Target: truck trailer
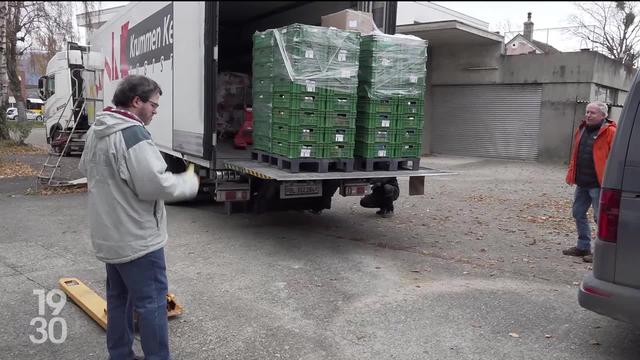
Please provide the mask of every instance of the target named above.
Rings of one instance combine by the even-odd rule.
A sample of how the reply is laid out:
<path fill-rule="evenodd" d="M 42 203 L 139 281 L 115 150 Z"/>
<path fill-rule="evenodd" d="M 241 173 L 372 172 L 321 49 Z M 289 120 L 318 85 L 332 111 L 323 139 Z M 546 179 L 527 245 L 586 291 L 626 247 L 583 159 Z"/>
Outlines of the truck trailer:
<path fill-rule="evenodd" d="M 104 106 L 108 105 L 121 79 L 130 74 L 145 75 L 157 81 L 163 90 L 157 115 L 148 127 L 171 172 L 182 172 L 190 164 L 195 164 L 201 180 L 201 192 L 210 194 L 213 200 L 225 203 L 229 212 L 237 207 L 259 212 L 279 210 L 310 210 L 318 212 L 330 208 L 332 198 L 337 191 L 343 196 L 362 196 L 370 192 L 370 185 L 380 178 L 409 177 L 410 195 L 424 194 L 424 176 L 443 175 L 447 172 L 417 166 L 410 170 L 302 172 L 291 172 L 261 161 L 251 149 L 239 149 L 233 145 L 233 138 L 225 137 L 216 130 L 217 108 L 216 80 L 220 72 L 251 73 L 252 53 L 252 36 L 255 32 L 297 23 L 320 26 L 321 16 L 350 8 L 373 11 L 374 18 L 382 22 L 379 27 L 393 33 L 395 26 L 395 2 L 374 2 L 385 6 L 372 9 L 373 2 L 246 2 L 222 1 L 217 2 L 133 2 L 93 33 L 89 40 L 90 56 L 98 55 L 102 58 L 90 62 L 104 64 L 97 97 L 104 99 Z"/>

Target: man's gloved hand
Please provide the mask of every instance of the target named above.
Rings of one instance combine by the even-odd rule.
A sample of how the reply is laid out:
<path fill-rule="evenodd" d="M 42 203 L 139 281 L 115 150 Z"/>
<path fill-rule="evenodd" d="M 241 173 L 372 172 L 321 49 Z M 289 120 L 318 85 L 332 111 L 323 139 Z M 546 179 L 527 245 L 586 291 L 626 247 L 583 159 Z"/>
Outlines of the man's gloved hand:
<path fill-rule="evenodd" d="M 195 167 L 193 163 L 190 163 L 187 168 L 186 173 L 190 175 L 195 177 L 197 179 L 198 183 L 200 183 L 200 179 L 198 175 L 196 174 L 195 173 Z"/>

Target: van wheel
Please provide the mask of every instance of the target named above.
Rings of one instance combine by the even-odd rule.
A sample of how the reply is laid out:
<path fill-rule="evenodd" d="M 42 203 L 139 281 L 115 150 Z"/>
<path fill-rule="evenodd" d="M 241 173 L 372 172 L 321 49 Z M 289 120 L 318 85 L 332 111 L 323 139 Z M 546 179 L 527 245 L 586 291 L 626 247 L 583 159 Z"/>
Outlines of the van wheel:
<path fill-rule="evenodd" d="M 41 116 L 37 116 L 36 119 L 36 121 L 40 122 L 43 121 L 43 117 Z"/>

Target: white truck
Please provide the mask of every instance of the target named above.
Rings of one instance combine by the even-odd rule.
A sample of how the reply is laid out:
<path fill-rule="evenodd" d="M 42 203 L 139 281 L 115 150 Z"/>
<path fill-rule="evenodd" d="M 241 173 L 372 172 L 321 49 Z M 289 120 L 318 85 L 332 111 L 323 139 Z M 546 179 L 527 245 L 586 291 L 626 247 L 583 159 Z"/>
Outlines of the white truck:
<path fill-rule="evenodd" d="M 242 204 L 257 212 L 277 210 L 308 210 L 319 211 L 330 208 L 332 197 L 337 189 L 342 196 L 361 196 L 367 194 L 374 179 L 410 176 L 410 194 L 424 194 L 424 176 L 442 175 L 446 172 L 425 168 L 392 171 L 308 172 L 293 173 L 256 160 L 250 150 L 238 150 L 233 147 L 232 139 L 220 140 L 216 133 L 216 77 L 221 71 L 251 72 L 253 32 L 295 23 L 319 25 L 321 16 L 350 8 L 355 2 L 166 2 L 139 2 L 131 3 L 93 34 L 90 41 L 91 50 L 101 54 L 104 67 L 102 82 L 104 104 L 108 105 L 120 80 L 128 74 L 146 75 L 159 83 L 163 92 L 158 113 L 148 128 L 172 172 L 183 171 L 190 162 L 195 164 L 201 177 L 202 190 L 211 194 L 215 201 L 225 202 L 229 211 Z M 377 15 L 383 19 L 395 19 L 395 3 L 389 8 L 380 8 Z M 371 9 L 372 2 L 357 3 L 358 9 Z M 391 21 L 392 32 L 396 21 Z"/>
<path fill-rule="evenodd" d="M 51 145 L 52 152 L 59 153 L 63 150 L 68 136 L 72 137 L 66 152 L 82 152 L 84 144 L 83 137 L 89 127 L 88 119 L 94 117 L 96 108 L 101 109 L 101 99 L 96 99 L 101 86 L 103 63 L 101 54 L 90 51 L 88 47 L 69 42 L 65 51 L 58 52 L 47 64 L 46 74 L 39 79 L 39 90 L 41 98 L 45 100 L 43 118 L 44 116 L 47 143 Z"/>

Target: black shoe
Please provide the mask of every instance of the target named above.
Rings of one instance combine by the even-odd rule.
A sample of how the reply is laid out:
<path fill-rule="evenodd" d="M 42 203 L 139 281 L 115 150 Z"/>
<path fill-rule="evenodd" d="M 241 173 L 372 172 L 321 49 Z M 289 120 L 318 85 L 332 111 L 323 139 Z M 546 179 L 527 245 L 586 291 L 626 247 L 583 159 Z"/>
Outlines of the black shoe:
<path fill-rule="evenodd" d="M 592 254 L 588 254 L 590 255 L 583 256 L 583 261 L 587 263 L 592 263 L 593 261 L 593 256 Z"/>
<path fill-rule="evenodd" d="M 376 214 L 384 218 L 390 218 L 394 216 L 394 211 L 392 210 L 382 209 L 378 211 L 377 210 Z"/>
<path fill-rule="evenodd" d="M 588 255 L 592 255 L 590 250 L 585 250 L 579 249 L 576 247 L 571 247 L 562 251 L 563 255 L 580 257 L 584 257 Z"/>

